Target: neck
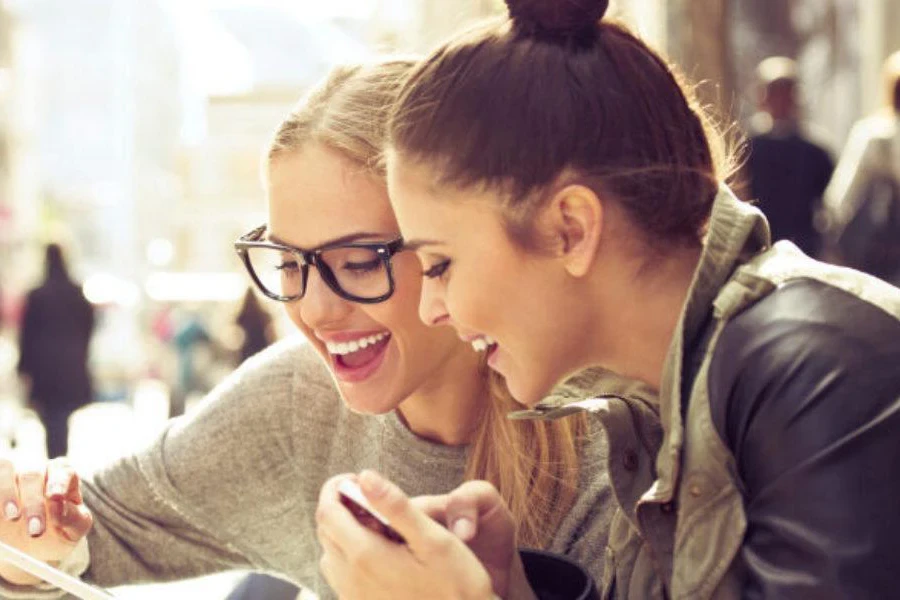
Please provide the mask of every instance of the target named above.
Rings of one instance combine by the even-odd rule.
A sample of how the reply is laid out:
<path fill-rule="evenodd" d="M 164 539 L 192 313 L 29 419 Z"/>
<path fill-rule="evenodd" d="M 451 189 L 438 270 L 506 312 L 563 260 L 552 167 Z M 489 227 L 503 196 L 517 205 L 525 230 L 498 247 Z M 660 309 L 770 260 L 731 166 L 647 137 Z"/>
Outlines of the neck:
<path fill-rule="evenodd" d="M 399 415 L 409 429 L 419 437 L 438 443 L 451 446 L 467 444 L 473 435 L 488 393 L 486 381 L 479 366 L 479 355 L 467 348 L 461 348 L 450 355 L 441 365 L 440 370 L 432 374 L 425 385 L 412 394 L 398 408 Z"/>
<path fill-rule="evenodd" d="M 629 273 L 623 273 L 619 278 L 599 278 L 596 292 L 601 300 L 596 304 L 602 308 L 601 318 L 596 321 L 591 336 L 593 361 L 625 376 L 645 382 L 656 390 L 660 387 L 665 360 L 702 250 L 698 247 L 681 249 L 667 253 L 664 259 L 656 259 L 651 263 L 642 262 L 647 268 L 648 274 L 639 266 Z"/>

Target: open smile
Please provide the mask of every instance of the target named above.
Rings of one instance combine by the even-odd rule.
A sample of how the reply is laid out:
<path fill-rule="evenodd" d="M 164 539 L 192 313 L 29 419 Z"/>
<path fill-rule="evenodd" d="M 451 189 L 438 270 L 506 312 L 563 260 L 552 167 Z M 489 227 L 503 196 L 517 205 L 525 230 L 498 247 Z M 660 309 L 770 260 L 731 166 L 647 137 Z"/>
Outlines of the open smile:
<path fill-rule="evenodd" d="M 343 382 L 354 383 L 362 382 L 374 375 L 382 365 L 391 336 L 387 331 L 342 342 L 329 342 L 325 343 L 336 376 Z"/>

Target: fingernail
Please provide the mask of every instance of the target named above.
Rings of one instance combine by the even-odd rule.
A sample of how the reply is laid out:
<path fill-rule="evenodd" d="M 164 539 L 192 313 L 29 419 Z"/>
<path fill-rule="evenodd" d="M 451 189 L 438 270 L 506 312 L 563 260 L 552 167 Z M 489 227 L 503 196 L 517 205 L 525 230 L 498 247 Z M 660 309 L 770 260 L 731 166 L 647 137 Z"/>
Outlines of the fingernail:
<path fill-rule="evenodd" d="M 4 512 L 7 519 L 12 520 L 16 519 L 19 515 L 19 511 L 18 507 L 15 502 L 9 501 L 5 506 Z"/>
<path fill-rule="evenodd" d="M 48 492 L 51 497 L 56 496 L 64 496 L 66 493 L 66 487 L 62 484 L 56 483 L 58 484 L 53 484 L 49 487 Z"/>
<path fill-rule="evenodd" d="M 470 519 L 460 518 L 455 521 L 451 527 L 452 531 L 460 540 L 467 541 L 475 535 L 475 525 Z"/>
<path fill-rule="evenodd" d="M 371 498 L 382 497 L 387 491 L 387 487 L 385 481 L 377 472 L 370 470 L 366 470 L 361 473 L 359 477 L 359 484 L 364 490 L 365 494 Z"/>
<path fill-rule="evenodd" d="M 43 525 L 41 519 L 37 517 L 32 517 L 28 522 L 28 531 L 29 535 L 33 536 L 37 536 L 41 534 L 43 529 Z"/>

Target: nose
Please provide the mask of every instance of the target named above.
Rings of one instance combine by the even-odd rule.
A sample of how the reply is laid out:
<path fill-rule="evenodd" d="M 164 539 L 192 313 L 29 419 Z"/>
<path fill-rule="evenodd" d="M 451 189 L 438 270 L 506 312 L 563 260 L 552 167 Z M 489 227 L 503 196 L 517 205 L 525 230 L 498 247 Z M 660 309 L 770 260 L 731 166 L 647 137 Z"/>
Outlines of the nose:
<path fill-rule="evenodd" d="M 338 296 L 322 279 L 317 269 L 311 269 L 308 278 L 306 290 L 303 298 L 298 301 L 300 319 L 309 327 L 316 329 L 338 321 L 348 315 L 353 309 L 350 302 Z"/>
<path fill-rule="evenodd" d="M 436 284 L 428 279 L 424 279 L 422 286 L 419 307 L 419 312 L 420 318 L 426 325 L 433 326 L 448 324 L 449 320 L 449 314 L 444 301 L 443 295 Z"/>

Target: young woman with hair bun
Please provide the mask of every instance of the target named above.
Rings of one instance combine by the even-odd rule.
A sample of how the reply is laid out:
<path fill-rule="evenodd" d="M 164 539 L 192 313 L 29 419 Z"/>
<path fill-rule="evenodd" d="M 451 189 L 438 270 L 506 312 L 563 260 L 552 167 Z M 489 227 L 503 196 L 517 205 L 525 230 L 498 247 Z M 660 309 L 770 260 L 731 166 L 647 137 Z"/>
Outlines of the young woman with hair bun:
<path fill-rule="evenodd" d="M 610 435 L 609 472 L 620 507 L 607 546 L 604 598 L 878 598 L 890 596 L 900 564 L 900 515 L 897 511 L 900 413 L 900 291 L 877 278 L 813 261 L 788 242 L 771 243 L 766 219 L 754 206 L 738 201 L 724 183 L 728 173 L 717 138 L 690 94 L 664 60 L 625 28 L 602 18 L 608 3 L 585 0 L 508 0 L 509 19 L 453 38 L 421 62 L 406 81 L 392 118 L 387 164 L 390 195 L 407 248 L 419 254 L 425 276 L 419 314 L 428 325 L 451 325 L 463 338 L 486 341 L 489 366 L 502 374 L 515 398 L 530 406 L 566 375 L 593 364 L 641 381 L 659 393 L 663 433 L 648 482 L 629 475 L 639 461 Z M 359 475 L 362 491 L 410 542 L 398 549 L 339 519 L 332 481 L 320 496 L 319 537 L 325 541 L 324 574 L 354 598 L 356 590 L 378 590 L 390 598 L 416 598 L 414 590 L 434 590 L 428 597 L 481 598 L 573 597 L 568 573 L 548 559 L 537 569 L 516 561 L 514 529 L 490 486 L 469 484 L 441 498 L 411 501 L 377 472 Z M 435 515 L 448 529 L 425 518 Z"/>

